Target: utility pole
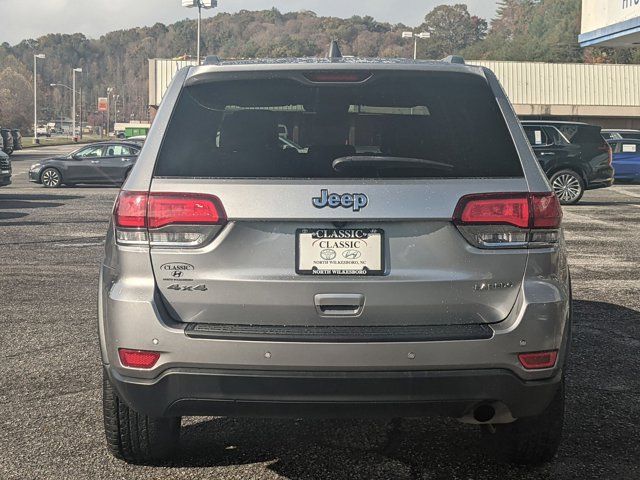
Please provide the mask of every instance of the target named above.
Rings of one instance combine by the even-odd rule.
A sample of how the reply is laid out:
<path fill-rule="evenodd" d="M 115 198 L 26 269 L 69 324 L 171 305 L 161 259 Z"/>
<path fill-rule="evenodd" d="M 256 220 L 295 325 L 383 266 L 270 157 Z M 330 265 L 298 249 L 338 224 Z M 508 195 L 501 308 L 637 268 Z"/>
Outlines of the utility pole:
<path fill-rule="evenodd" d="M 76 73 L 81 73 L 83 69 L 79 68 L 72 68 L 72 94 L 73 98 L 72 105 L 72 137 L 73 141 L 77 142 L 76 129 Z"/>
<path fill-rule="evenodd" d="M 37 129 L 37 86 L 37 59 L 44 59 L 46 54 L 34 54 L 34 72 L 33 76 L 34 92 L 34 144 L 39 144 Z"/>
<path fill-rule="evenodd" d="M 110 128 L 110 103 L 111 93 L 113 90 L 113 88 L 108 86 L 107 91 L 107 122 L 106 129 L 107 139 L 109 138 Z"/>

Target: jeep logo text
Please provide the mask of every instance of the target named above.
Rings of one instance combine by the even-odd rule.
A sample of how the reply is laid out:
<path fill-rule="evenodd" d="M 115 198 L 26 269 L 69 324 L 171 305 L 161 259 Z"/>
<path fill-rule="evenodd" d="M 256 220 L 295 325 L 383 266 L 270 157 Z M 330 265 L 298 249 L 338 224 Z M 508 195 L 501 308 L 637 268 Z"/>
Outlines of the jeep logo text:
<path fill-rule="evenodd" d="M 357 193 L 351 194 L 343 194 L 341 195 L 334 193 L 329 194 L 328 189 L 322 189 L 319 197 L 314 197 L 312 200 L 313 205 L 317 208 L 324 208 L 328 206 L 333 209 L 340 207 L 347 208 L 351 208 L 355 211 L 359 211 L 368 205 L 368 197 L 364 194 Z"/>

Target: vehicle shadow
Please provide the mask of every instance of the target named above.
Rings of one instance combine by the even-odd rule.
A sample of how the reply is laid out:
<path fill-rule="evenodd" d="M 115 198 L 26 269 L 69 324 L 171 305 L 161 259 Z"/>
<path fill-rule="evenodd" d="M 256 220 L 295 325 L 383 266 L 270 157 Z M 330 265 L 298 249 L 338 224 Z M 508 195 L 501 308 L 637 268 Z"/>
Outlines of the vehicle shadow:
<path fill-rule="evenodd" d="M 0 219 L 2 219 L 1 213 L 10 214 L 13 212 L 3 212 L 7 210 L 20 209 L 27 209 L 48 208 L 59 207 L 65 205 L 64 201 L 66 200 L 81 199 L 85 197 L 78 195 L 32 194 L 6 195 L 0 194 Z"/>
<path fill-rule="evenodd" d="M 478 428 L 460 424 L 456 420 L 437 418 L 382 420 L 296 420 L 239 418 L 183 419 L 181 454 L 163 467 L 186 468 L 267 464 L 266 468 L 286 478 L 305 480 L 328 479 L 494 479 L 550 479 L 633 478 L 640 452 L 638 420 L 640 413 L 637 397 L 640 386 L 637 349 L 640 343 L 640 312 L 619 305 L 578 300 L 574 302 L 574 342 L 567 384 L 567 407 L 564 438 L 557 460 L 537 469 L 497 463 L 486 449 Z"/>

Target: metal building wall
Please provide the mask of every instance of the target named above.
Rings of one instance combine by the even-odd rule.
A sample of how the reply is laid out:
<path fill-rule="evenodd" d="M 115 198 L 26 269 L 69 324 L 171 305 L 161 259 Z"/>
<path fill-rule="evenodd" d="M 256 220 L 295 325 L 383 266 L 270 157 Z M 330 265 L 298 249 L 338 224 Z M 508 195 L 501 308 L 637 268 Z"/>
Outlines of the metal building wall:
<path fill-rule="evenodd" d="M 171 81 L 178 70 L 184 67 L 195 65 L 196 61 L 184 60 L 154 59 L 149 59 L 149 105 L 154 107 L 158 106 Z"/>
<path fill-rule="evenodd" d="M 514 104 L 560 105 L 583 106 L 605 106 L 640 107 L 640 65 L 563 64 L 493 61 L 468 61 L 469 64 L 486 66 L 494 71 Z"/>

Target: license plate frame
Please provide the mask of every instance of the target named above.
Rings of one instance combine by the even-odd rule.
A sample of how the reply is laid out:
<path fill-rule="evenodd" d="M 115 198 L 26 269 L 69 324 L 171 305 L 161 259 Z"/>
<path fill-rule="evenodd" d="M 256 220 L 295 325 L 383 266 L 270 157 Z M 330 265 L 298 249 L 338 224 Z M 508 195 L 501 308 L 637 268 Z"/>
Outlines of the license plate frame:
<path fill-rule="evenodd" d="M 385 260 L 385 231 L 378 228 L 298 228 L 295 234 L 295 270 L 298 275 L 305 275 L 343 277 L 381 276 L 385 274 L 386 269 Z M 367 243 L 373 239 L 374 246 L 365 245 L 356 247 L 352 245 L 338 248 L 323 248 L 319 246 L 301 245 L 301 240 L 304 235 L 305 242 L 334 241 L 353 242 L 358 241 Z M 320 258 L 320 253 L 332 249 L 336 255 L 332 258 L 328 258 L 331 254 L 326 257 Z M 345 256 L 346 252 L 360 252 L 359 258 L 349 258 Z M 309 267 L 311 263 L 321 263 L 328 268 Z M 317 249 L 317 256 L 312 252 L 306 252 L 308 248 Z M 360 260 L 363 253 L 367 253 L 367 258 Z M 344 268 L 339 268 L 336 262 L 341 262 Z M 354 268 L 358 263 L 362 264 L 362 268 Z M 312 261 L 305 257 L 312 255 Z M 366 252 L 372 248 L 374 252 Z M 375 250 L 379 250 L 376 255 Z"/>

